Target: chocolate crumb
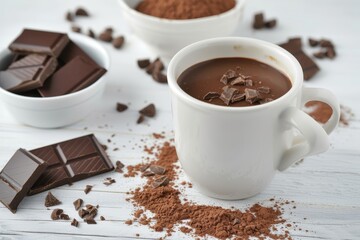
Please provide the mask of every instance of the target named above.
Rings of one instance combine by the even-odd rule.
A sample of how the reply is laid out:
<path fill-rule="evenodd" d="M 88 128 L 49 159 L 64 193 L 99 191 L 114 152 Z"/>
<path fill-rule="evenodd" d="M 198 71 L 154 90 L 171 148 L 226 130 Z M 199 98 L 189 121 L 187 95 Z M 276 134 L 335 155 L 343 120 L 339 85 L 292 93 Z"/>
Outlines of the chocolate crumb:
<path fill-rule="evenodd" d="M 154 117 L 156 113 L 156 109 L 154 104 L 149 104 L 149 105 L 140 110 L 139 113 L 145 116 L 150 117 Z"/>
<path fill-rule="evenodd" d="M 94 32 L 90 29 L 88 29 L 88 34 L 87 35 L 92 38 L 96 38 L 96 36 Z"/>
<path fill-rule="evenodd" d="M 319 44 L 321 47 L 328 48 L 334 48 L 334 47 L 333 43 L 329 40 L 325 39 L 321 39 L 319 42 Z"/>
<path fill-rule="evenodd" d="M 97 224 L 97 223 L 94 219 L 90 218 L 88 219 L 87 219 L 84 221 L 88 224 Z"/>
<path fill-rule="evenodd" d="M 277 23 L 277 20 L 275 19 L 271 19 L 273 20 L 266 21 L 264 25 L 265 27 L 270 29 L 275 27 Z"/>
<path fill-rule="evenodd" d="M 115 172 L 122 173 L 123 173 L 123 170 L 121 169 L 123 169 L 125 165 L 121 162 L 120 161 L 116 161 L 116 163 Z"/>
<path fill-rule="evenodd" d="M 73 203 L 73 204 L 75 208 L 75 210 L 79 210 L 81 207 L 83 203 L 83 200 L 79 198 L 80 199 L 75 200 Z"/>
<path fill-rule="evenodd" d="M 50 192 L 49 191 L 45 199 L 45 204 L 44 202 L 45 207 L 50 207 L 55 206 L 61 204 L 61 201 L 60 201 Z"/>
<path fill-rule="evenodd" d="M 101 222 L 102 221 L 106 220 L 105 217 L 101 216 L 100 217 Z"/>
<path fill-rule="evenodd" d="M 89 185 L 86 185 L 86 188 L 84 190 L 85 194 L 87 194 L 92 190 L 93 186 Z"/>
<path fill-rule="evenodd" d="M 130 225 L 132 225 L 133 221 L 131 220 L 127 220 L 126 219 L 125 224 Z"/>
<path fill-rule="evenodd" d="M 116 106 L 116 110 L 119 112 L 122 112 L 128 109 L 128 106 L 122 103 L 120 103 L 118 102 Z"/>
<path fill-rule="evenodd" d="M 123 45 L 125 41 L 125 40 L 124 36 L 121 36 L 114 38 L 112 42 L 113 47 L 117 49 L 120 49 Z"/>
<path fill-rule="evenodd" d="M 63 213 L 63 209 L 54 209 L 51 214 L 51 219 L 53 220 L 57 220 L 59 219 L 61 214 Z"/>
<path fill-rule="evenodd" d="M 139 67 L 139 68 L 143 69 L 150 65 L 150 60 L 148 59 L 141 59 L 137 61 L 137 63 Z"/>
<path fill-rule="evenodd" d="M 111 42 L 113 40 L 112 33 L 109 32 L 109 31 L 105 31 L 101 33 L 100 34 L 98 38 L 102 41 L 107 42 Z"/>
<path fill-rule="evenodd" d="M 75 12 L 75 16 L 87 16 L 85 17 L 89 16 L 89 13 L 84 8 L 80 7 L 78 8 L 77 8 Z"/>
<path fill-rule="evenodd" d="M 205 100 L 211 100 L 217 98 L 221 97 L 220 96 L 220 94 L 216 92 L 209 92 L 202 98 Z"/>
<path fill-rule="evenodd" d="M 65 17 L 67 21 L 72 22 L 74 21 L 74 17 L 72 13 L 69 11 L 67 12 Z"/>
<path fill-rule="evenodd" d="M 322 51 L 321 49 L 321 51 L 313 53 L 313 55 L 315 58 L 322 59 L 326 57 L 327 52 L 326 51 Z"/>
<path fill-rule="evenodd" d="M 264 27 L 264 14 L 262 13 L 258 13 L 254 15 L 253 28 L 256 29 L 260 29 Z"/>
<path fill-rule="evenodd" d="M 109 177 L 105 179 L 103 183 L 104 185 L 109 186 L 113 184 L 114 183 L 116 183 L 116 180 L 110 177 Z"/>
<path fill-rule="evenodd" d="M 79 222 L 74 218 L 71 223 L 72 226 L 77 227 L 79 226 Z"/>
<path fill-rule="evenodd" d="M 72 31 L 77 33 L 81 33 L 81 28 L 79 26 L 73 25 L 71 28 Z"/>
<path fill-rule="evenodd" d="M 145 119 L 143 115 L 140 115 L 137 120 L 136 123 L 138 124 L 142 123 Z"/>
<path fill-rule="evenodd" d="M 315 47 L 319 45 L 319 41 L 312 38 L 309 38 L 308 40 L 309 44 L 311 47 Z"/>

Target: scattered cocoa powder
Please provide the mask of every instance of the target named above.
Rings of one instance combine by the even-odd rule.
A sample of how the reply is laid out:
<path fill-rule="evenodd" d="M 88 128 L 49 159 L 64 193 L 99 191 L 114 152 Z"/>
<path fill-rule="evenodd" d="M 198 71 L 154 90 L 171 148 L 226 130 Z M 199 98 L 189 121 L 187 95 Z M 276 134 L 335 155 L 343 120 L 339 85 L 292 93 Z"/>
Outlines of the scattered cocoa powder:
<path fill-rule="evenodd" d="M 220 14 L 234 8 L 236 4 L 235 0 L 143 0 L 137 5 L 136 10 L 142 13 L 153 16 L 161 18 L 174 19 L 191 19 L 205 17 Z"/>
<path fill-rule="evenodd" d="M 180 230 L 185 234 L 189 234 L 194 237 L 206 237 L 207 235 L 222 239 L 232 238 L 237 239 L 248 239 L 252 237 L 256 237 L 262 239 L 267 237 L 274 239 L 292 239 L 289 234 L 286 220 L 282 218 L 283 204 L 290 204 L 290 200 L 282 203 L 274 200 L 269 201 L 270 207 L 255 204 L 244 211 L 233 209 L 227 209 L 217 206 L 198 205 L 187 201 L 183 202 L 180 200 L 181 192 L 175 188 L 174 180 L 178 179 L 177 170 L 178 166 L 175 164 L 178 160 L 175 148 L 170 142 L 166 142 L 159 146 L 148 147 L 144 149 L 152 149 L 151 153 L 156 159 L 135 166 L 131 166 L 129 176 L 137 176 L 151 165 L 159 165 L 166 168 L 165 176 L 171 181 L 168 185 L 155 188 L 151 187 L 155 177 L 148 176 L 146 185 L 142 188 L 137 188 L 131 192 L 132 196 L 131 199 L 136 209 L 134 213 L 134 217 L 133 221 L 137 221 L 143 225 L 147 225 L 156 231 L 161 232 L 166 231 L 167 236 L 171 236 L 177 225 L 181 225 Z M 153 214 L 152 217 L 147 216 L 146 210 Z M 280 231 L 284 233 L 272 233 Z"/>

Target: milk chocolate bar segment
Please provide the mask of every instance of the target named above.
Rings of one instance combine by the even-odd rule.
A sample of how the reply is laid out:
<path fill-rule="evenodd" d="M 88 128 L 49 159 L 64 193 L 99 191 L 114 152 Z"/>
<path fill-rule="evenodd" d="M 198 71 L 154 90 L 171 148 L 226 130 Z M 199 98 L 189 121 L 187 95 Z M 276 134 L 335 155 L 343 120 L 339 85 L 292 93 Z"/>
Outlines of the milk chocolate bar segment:
<path fill-rule="evenodd" d="M 18 206 L 27 193 L 35 182 L 45 170 L 46 166 L 45 162 L 40 159 L 29 152 L 23 149 L 18 149 L 15 153 L 11 158 L 4 168 L 0 173 L 0 200 L 8 209 L 14 213 L 16 212 Z"/>
<path fill-rule="evenodd" d="M 61 33 L 44 31 L 28 29 L 24 29 L 22 33 L 13 41 L 9 47 L 10 50 L 16 53 L 39 53 L 46 54 L 51 56 L 58 57 L 62 51 L 69 41 L 67 34 L 63 34 Z"/>
<path fill-rule="evenodd" d="M 78 181 L 92 176 L 111 171 L 114 169 L 113 165 L 105 152 L 93 134 L 81 137 L 54 144 L 37 149 L 31 150 L 31 153 L 44 160 L 49 165 L 27 194 L 32 195 L 41 192 L 60 186 Z"/>

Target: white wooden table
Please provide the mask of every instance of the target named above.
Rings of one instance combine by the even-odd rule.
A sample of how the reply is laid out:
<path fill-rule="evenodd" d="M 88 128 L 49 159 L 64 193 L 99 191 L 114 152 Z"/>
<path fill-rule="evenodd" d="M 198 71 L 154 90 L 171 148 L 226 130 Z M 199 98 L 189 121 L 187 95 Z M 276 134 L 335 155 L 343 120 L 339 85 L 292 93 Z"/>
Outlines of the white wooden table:
<path fill-rule="evenodd" d="M 308 158 L 302 163 L 278 174 L 268 188 L 258 196 L 246 200 L 229 202 L 207 198 L 192 189 L 185 191 L 189 199 L 201 204 L 213 204 L 225 207 L 234 206 L 242 210 L 257 201 L 264 201 L 272 197 L 296 201 L 297 208 L 285 212 L 284 217 L 297 224 L 304 231 L 290 230 L 294 239 L 360 239 L 360 87 L 359 71 L 360 47 L 360 2 L 356 0 L 320 0 L 316 1 L 286 0 L 253 0 L 248 2 L 244 21 L 239 27 L 236 35 L 259 38 L 276 43 L 283 42 L 290 36 L 315 37 L 327 37 L 333 40 L 337 47 L 338 57 L 334 60 L 317 61 L 322 70 L 307 86 L 326 87 L 335 93 L 342 104 L 351 107 L 356 116 L 349 127 L 337 129 L 331 136 L 331 149 L 324 154 Z M 9 157 L 20 147 L 30 149 L 93 132 L 103 143 L 114 133 L 116 134 L 108 152 L 113 161 L 120 160 L 127 165 L 139 163 L 144 155 L 140 139 L 146 138 L 149 145 L 155 142 L 150 133 L 165 131 L 168 138 L 172 137 L 172 126 L 168 87 L 154 82 L 135 65 L 138 58 L 153 57 L 139 40 L 132 36 L 122 18 L 120 10 L 116 0 L 101 1 L 97 0 L 86 1 L 74 0 L 12 0 L 0 2 L 0 47 L 5 48 L 24 27 L 29 27 L 63 31 L 69 31 L 71 25 L 64 20 L 64 13 L 79 6 L 85 6 L 93 17 L 80 19 L 76 22 L 84 29 L 91 27 L 98 33 L 107 26 L 114 26 L 117 34 L 125 34 L 127 42 L 122 50 L 114 50 L 109 44 L 103 44 L 111 56 L 112 64 L 108 74 L 109 81 L 102 102 L 86 120 L 65 128 L 48 130 L 33 128 L 19 124 L 8 114 L 0 102 L 0 169 L 4 166 Z M 125 201 L 127 191 L 141 185 L 143 181 L 138 178 L 124 178 L 121 174 L 112 173 L 96 177 L 52 190 L 53 194 L 64 203 L 60 206 L 72 217 L 78 216 L 71 203 L 79 196 L 89 203 L 99 204 L 101 208 L 99 214 L 105 216 L 106 221 L 99 221 L 97 225 L 82 224 L 80 228 L 73 228 L 68 221 L 50 221 L 50 211 L 43 206 L 45 193 L 25 198 L 19 208 L 18 213 L 13 214 L 0 204 L 0 239 L 15 239 L 19 238 L 34 239 L 44 238 L 55 239 L 97 239 L 110 238 L 127 239 L 136 238 L 135 234 L 139 233 L 142 239 L 154 239 L 164 235 L 151 231 L 148 227 L 135 224 L 129 227 L 123 222 L 130 218 L 133 210 L 132 204 Z M 250 26 L 254 12 L 264 10 L 267 18 L 277 17 L 279 24 L 275 30 L 253 31 Z M 137 111 L 151 101 L 158 107 L 158 116 L 141 125 L 135 124 L 138 115 Z M 115 112 L 116 101 L 130 103 L 130 109 L 123 113 Z M 117 183 L 107 187 L 101 183 L 103 178 L 108 176 L 115 178 Z M 85 184 L 95 184 L 93 191 L 86 196 L 83 192 Z M 183 239 L 187 237 L 181 233 L 175 233 L 171 239 Z M 112 151 L 117 146 L 120 151 Z M 313 51 L 306 47 L 308 53 Z"/>

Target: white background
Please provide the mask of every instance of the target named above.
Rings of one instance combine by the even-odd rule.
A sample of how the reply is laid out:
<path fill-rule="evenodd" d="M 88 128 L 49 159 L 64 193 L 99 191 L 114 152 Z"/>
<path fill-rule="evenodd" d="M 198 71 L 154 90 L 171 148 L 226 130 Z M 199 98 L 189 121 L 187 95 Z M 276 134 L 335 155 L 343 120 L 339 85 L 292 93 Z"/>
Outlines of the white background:
<path fill-rule="evenodd" d="M 144 155 L 140 139 L 145 139 L 149 146 L 155 142 L 150 133 L 165 131 L 168 138 L 172 137 L 172 128 L 170 102 L 168 87 L 154 82 L 136 66 L 136 59 L 147 57 L 157 57 L 150 54 L 140 40 L 132 36 L 122 17 L 120 9 L 116 1 L 42 0 L 13 0 L 0 2 L 0 48 L 4 49 L 21 31 L 24 27 L 28 27 L 68 32 L 71 26 L 64 18 L 65 11 L 74 9 L 78 6 L 85 6 L 91 14 L 91 18 L 76 19 L 77 24 L 84 29 L 90 27 L 98 33 L 108 26 L 114 26 L 115 34 L 125 34 L 126 44 L 122 50 L 114 50 L 110 44 L 102 43 L 110 55 L 112 63 L 108 73 L 108 85 L 102 101 L 87 119 L 74 125 L 61 129 L 45 130 L 28 127 L 17 123 L 6 111 L 0 102 L 0 168 L 2 168 L 14 152 L 20 147 L 30 149 L 93 132 L 104 143 L 114 133 L 116 134 L 108 152 L 113 162 L 120 160 L 128 165 L 138 163 Z M 272 197 L 296 201 L 296 209 L 286 209 L 284 217 L 297 224 L 302 230 L 290 230 L 294 239 L 360 239 L 360 124 L 359 117 L 355 117 L 348 127 L 338 128 L 331 136 L 331 148 L 327 153 L 308 158 L 302 163 L 276 176 L 269 188 L 259 195 L 250 199 L 230 202 L 212 199 L 202 196 L 194 189 L 186 190 L 184 194 L 191 200 L 201 204 L 212 204 L 226 207 L 233 206 L 242 209 L 258 201 L 263 202 Z M 334 92 L 341 103 L 352 108 L 355 115 L 360 116 L 360 81 L 359 77 L 360 61 L 360 2 L 355 0 L 340 1 L 330 0 L 305 1 L 300 0 L 252 0 L 247 3 L 243 21 L 234 35 L 253 37 L 276 43 L 284 42 L 288 37 L 302 36 L 305 41 L 310 36 L 315 38 L 324 37 L 330 38 L 335 44 L 338 55 L 335 60 L 321 60 L 317 61 L 321 69 L 320 73 L 305 85 L 324 87 Z M 68 221 L 50 221 L 50 211 L 43 206 L 45 193 L 25 198 L 15 215 L 0 205 L 0 239 L 12 239 L 26 236 L 26 239 L 53 238 L 91 239 L 107 237 L 124 239 L 135 238 L 135 234 L 139 232 L 140 238 L 149 239 L 158 238 L 164 235 L 152 231 L 147 227 L 137 225 L 127 226 L 123 222 L 131 217 L 132 205 L 125 201 L 127 191 L 141 185 L 143 181 L 138 178 L 124 178 L 121 174 L 111 173 L 55 189 L 51 192 L 63 202 L 61 206 L 70 217 L 77 217 L 71 203 L 78 197 L 84 198 L 85 202 L 100 205 L 100 213 L 108 220 L 94 225 L 82 224 L 80 228 L 73 228 Z M 279 23 L 276 29 L 256 31 L 251 29 L 252 15 L 258 11 L 265 11 L 267 18 L 276 17 Z M 159 108 L 157 118 L 148 120 L 142 125 L 135 124 L 138 115 L 137 111 L 151 101 Z M 130 108 L 124 113 L 117 113 L 114 106 L 117 101 L 130 104 Z M 115 178 L 117 183 L 107 188 L 102 183 L 102 179 L 109 176 Z M 86 184 L 95 184 L 94 189 L 88 196 L 82 192 Z M 181 233 L 175 233 L 172 239 L 181 239 L 186 237 Z M 310 53 L 314 50 L 306 46 L 305 50 Z M 120 151 L 112 151 L 117 146 Z"/>

